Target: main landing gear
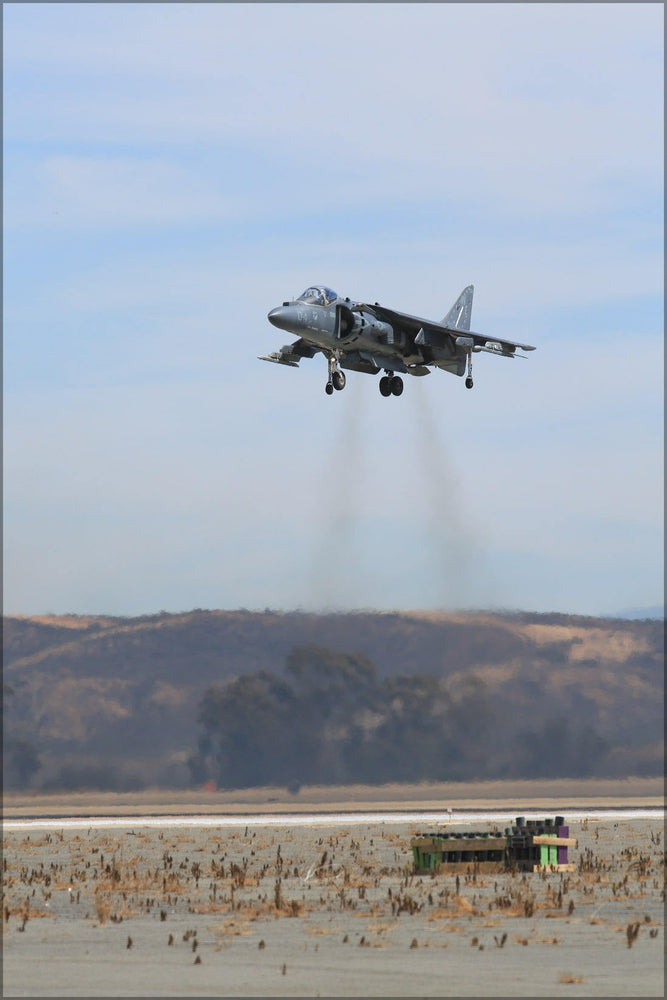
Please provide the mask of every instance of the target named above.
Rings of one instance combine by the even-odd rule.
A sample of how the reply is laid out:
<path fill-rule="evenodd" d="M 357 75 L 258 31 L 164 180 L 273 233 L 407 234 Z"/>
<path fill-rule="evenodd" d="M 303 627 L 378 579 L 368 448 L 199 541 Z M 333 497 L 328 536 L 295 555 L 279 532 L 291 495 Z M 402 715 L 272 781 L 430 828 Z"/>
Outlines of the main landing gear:
<path fill-rule="evenodd" d="M 467 376 L 465 380 L 465 384 L 466 388 L 470 389 L 473 387 L 472 368 L 472 352 L 468 352 L 467 372 Z"/>
<path fill-rule="evenodd" d="M 340 391 L 346 386 L 346 376 L 338 367 L 338 362 L 336 357 L 329 357 L 328 362 L 329 377 L 325 387 L 325 391 L 327 395 L 331 395 L 335 389 Z"/>
<path fill-rule="evenodd" d="M 402 394 L 404 386 L 402 378 L 396 375 L 390 370 L 385 370 L 386 374 L 380 379 L 379 385 L 379 389 L 382 396 L 387 397 L 391 395 L 399 396 Z"/>

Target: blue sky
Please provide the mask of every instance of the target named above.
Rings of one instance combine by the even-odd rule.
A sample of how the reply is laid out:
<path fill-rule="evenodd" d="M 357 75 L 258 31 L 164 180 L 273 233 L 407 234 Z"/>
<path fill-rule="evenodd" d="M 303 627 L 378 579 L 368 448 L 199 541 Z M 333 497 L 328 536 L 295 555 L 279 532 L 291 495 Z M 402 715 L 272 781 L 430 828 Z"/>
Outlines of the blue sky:
<path fill-rule="evenodd" d="M 6 613 L 138 613 L 206 608 L 503 608 L 602 614 L 663 604 L 663 5 L 655 4 L 157 4 L 5 4 L 4 9 L 4 604 Z M 256 360 L 289 339 L 267 323 L 268 310 L 316 282 L 417 315 L 442 318 L 465 284 L 474 283 L 473 329 L 537 345 L 527 362 L 476 356 L 474 391 L 444 372 L 409 381 L 401 399 L 382 400 L 370 376 L 350 374 L 345 392 L 324 396 L 325 362 L 317 357 L 294 372 Z"/>

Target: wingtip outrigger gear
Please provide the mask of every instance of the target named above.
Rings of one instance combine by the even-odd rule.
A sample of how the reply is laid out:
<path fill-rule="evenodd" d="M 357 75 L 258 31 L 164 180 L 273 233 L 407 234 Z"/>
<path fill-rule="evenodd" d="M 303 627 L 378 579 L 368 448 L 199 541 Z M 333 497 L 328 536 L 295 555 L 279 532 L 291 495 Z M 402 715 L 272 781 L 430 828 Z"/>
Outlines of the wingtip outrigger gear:
<path fill-rule="evenodd" d="M 472 350 L 469 350 L 467 357 L 467 376 L 465 380 L 465 384 L 466 388 L 470 389 L 473 387 L 472 368 Z"/>

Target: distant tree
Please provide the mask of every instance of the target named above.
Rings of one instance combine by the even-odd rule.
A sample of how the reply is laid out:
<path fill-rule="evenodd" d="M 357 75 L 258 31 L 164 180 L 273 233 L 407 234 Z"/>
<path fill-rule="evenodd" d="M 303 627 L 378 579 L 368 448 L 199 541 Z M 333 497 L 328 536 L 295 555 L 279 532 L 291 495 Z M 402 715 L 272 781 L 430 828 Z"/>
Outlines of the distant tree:
<path fill-rule="evenodd" d="M 286 659 L 286 674 L 297 697 L 303 700 L 313 700 L 322 705 L 324 711 L 331 711 L 338 708 L 342 702 L 365 700 L 375 694 L 377 687 L 376 671 L 370 660 L 365 656 L 358 654 L 344 654 L 314 646 L 297 647 Z"/>
<path fill-rule="evenodd" d="M 364 737 L 358 731 L 347 750 L 351 770 L 357 772 L 363 781 L 410 781 L 432 778 L 434 770 L 442 770 L 451 751 L 448 735 L 447 716 L 450 701 L 440 679 L 425 675 L 388 678 L 382 686 L 382 699 L 375 705 L 382 719 L 374 730 Z"/>
<path fill-rule="evenodd" d="M 197 784 L 214 779 L 222 788 L 266 784 L 410 781 L 474 777 L 480 742 L 486 746 L 489 735 L 489 717 L 480 707 L 485 699 L 483 685 L 474 677 L 462 686 L 454 699 L 441 679 L 427 675 L 395 677 L 379 682 L 372 662 L 360 654 L 344 654 L 314 646 L 296 648 L 287 658 L 284 681 L 266 672 L 240 677 L 221 687 L 210 688 L 202 701 L 199 718 L 203 729 L 198 752 L 190 760 L 191 776 Z M 477 734 L 474 742 L 467 738 L 473 729 Z"/>
<path fill-rule="evenodd" d="M 361 655 L 337 653 L 314 646 L 297 648 L 288 656 L 284 680 L 266 672 L 239 677 L 224 686 L 209 688 L 200 706 L 199 720 L 204 730 L 197 753 L 189 760 L 193 781 L 201 782 L 212 778 L 222 787 L 254 786 L 270 783 L 293 784 L 346 780 L 345 759 L 338 749 L 347 737 L 352 716 L 372 703 L 378 689 L 373 664 Z"/>
<path fill-rule="evenodd" d="M 381 696 L 374 666 L 368 658 L 359 654 L 344 654 L 314 646 L 297 648 L 287 658 L 286 675 L 296 698 L 296 712 L 292 722 L 292 731 L 296 746 L 294 765 L 296 775 L 301 783 L 328 783 L 358 780 L 349 754 L 358 720 L 376 707 Z"/>
<path fill-rule="evenodd" d="M 293 777 L 295 751 L 292 725 L 295 715 L 294 695 L 288 684 L 266 671 L 257 674 L 242 676 L 221 687 L 212 687 L 205 695 L 201 705 L 199 719 L 206 733 L 210 775 L 223 787 L 244 787 L 289 780 Z"/>
<path fill-rule="evenodd" d="M 3 754 L 3 783 L 5 788 L 18 790 L 29 788 L 33 778 L 42 766 L 38 753 L 34 745 L 25 739 L 15 738 L 6 741 Z"/>

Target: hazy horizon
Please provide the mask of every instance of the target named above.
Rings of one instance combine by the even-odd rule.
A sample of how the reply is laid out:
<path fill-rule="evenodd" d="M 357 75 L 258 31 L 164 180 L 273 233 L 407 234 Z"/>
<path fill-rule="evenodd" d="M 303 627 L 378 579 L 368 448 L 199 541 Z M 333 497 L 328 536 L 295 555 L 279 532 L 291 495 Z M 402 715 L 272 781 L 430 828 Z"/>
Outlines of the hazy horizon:
<path fill-rule="evenodd" d="M 417 607 L 376 609 L 368 607 L 340 608 L 308 608 L 296 607 L 290 608 L 268 607 L 261 608 L 243 607 L 204 607 L 173 609 L 156 609 L 129 613 L 91 612 L 59 612 L 47 611 L 32 613 L 2 612 L 7 617 L 38 619 L 51 618 L 117 618 L 128 619 L 157 617 L 162 615 L 219 614 L 230 614 L 239 613 L 288 615 L 292 614 L 337 615 L 372 614 L 421 615 L 463 615 L 467 616 L 484 615 L 510 616 L 515 615 L 554 615 L 569 614 L 575 617 L 585 617 L 627 620 L 660 620 L 664 618 L 664 606 L 658 605 L 652 607 L 627 609 L 594 615 L 579 615 L 575 612 L 564 613 L 556 610 L 536 611 L 529 608 L 473 608 L 451 609 Z"/>

